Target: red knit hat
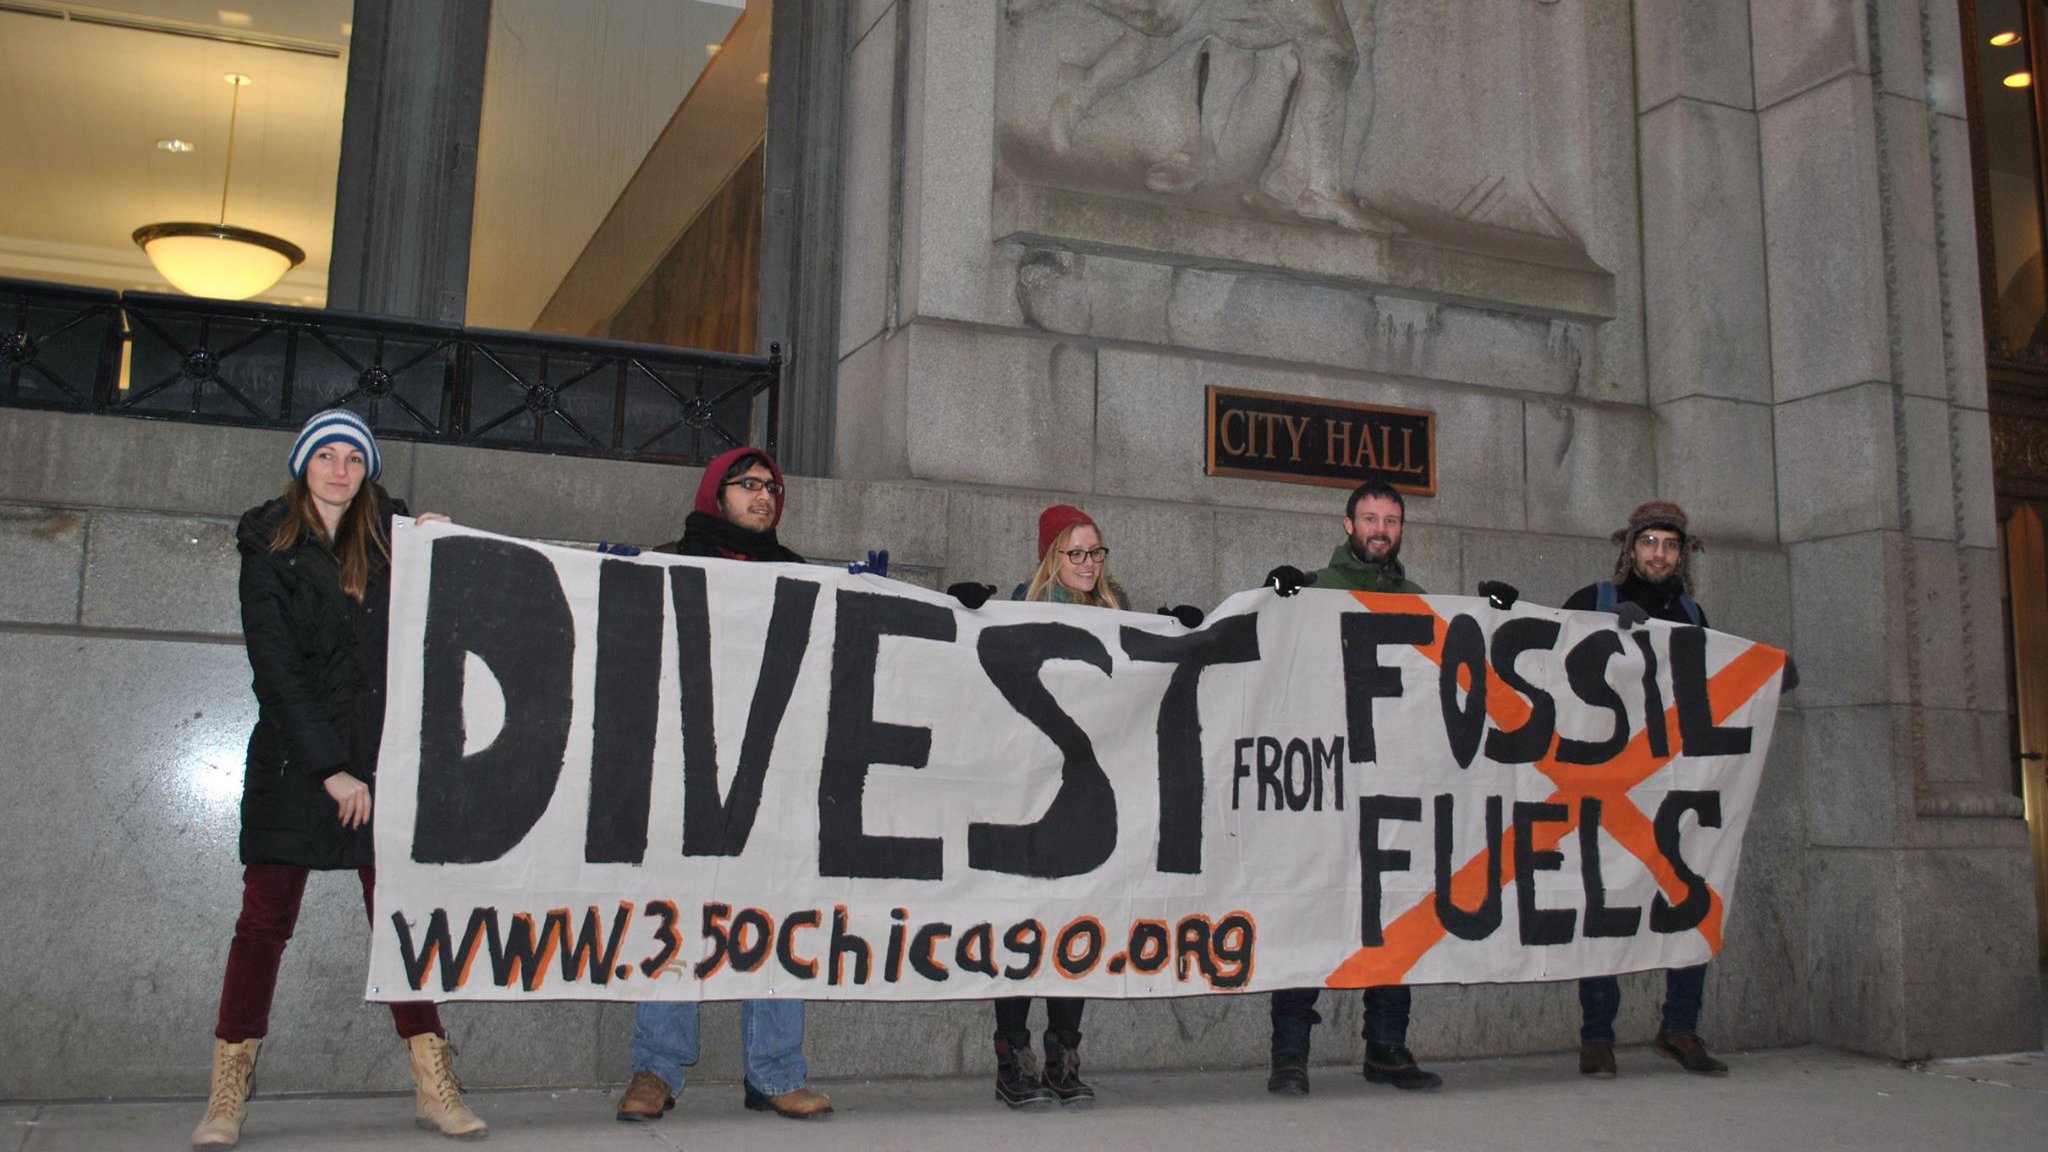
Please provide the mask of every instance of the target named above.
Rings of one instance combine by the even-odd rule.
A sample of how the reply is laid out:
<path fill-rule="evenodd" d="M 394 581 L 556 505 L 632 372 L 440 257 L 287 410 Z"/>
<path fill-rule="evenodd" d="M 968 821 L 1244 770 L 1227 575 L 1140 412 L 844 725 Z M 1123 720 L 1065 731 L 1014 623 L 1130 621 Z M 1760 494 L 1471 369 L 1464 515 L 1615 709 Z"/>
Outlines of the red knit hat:
<path fill-rule="evenodd" d="M 1039 517 L 1038 555 L 1042 560 L 1063 531 L 1078 525 L 1095 526 L 1095 522 L 1085 513 L 1072 505 L 1058 504 L 1046 508 Z"/>
<path fill-rule="evenodd" d="M 721 492 L 726 475 L 734 465 L 743 461 L 759 463 L 769 471 L 775 484 L 779 486 L 785 483 L 783 474 L 775 460 L 765 451 L 751 446 L 732 449 L 716 457 L 705 466 L 694 500 L 693 510 L 710 516 L 723 518 Z M 785 499 L 784 495 L 775 495 L 775 513 L 767 531 L 774 531 L 784 510 Z"/>

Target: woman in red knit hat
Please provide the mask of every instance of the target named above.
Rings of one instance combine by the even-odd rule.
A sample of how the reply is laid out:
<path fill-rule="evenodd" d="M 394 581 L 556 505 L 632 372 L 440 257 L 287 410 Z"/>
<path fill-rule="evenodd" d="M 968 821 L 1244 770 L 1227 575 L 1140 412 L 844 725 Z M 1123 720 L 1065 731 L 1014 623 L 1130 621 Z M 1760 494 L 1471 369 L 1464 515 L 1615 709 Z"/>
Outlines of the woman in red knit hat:
<path fill-rule="evenodd" d="M 1096 1094 L 1079 1076 L 1078 1048 L 1084 1000 L 1074 997 L 1046 997 L 1045 1061 L 1042 1077 L 1034 1064 L 1028 1020 L 1031 997 L 1010 997 L 994 1000 L 996 1024 L 994 1047 L 998 1064 L 997 1097 L 1012 1108 L 1057 1102 L 1064 1105 L 1091 1104 Z M 1039 566 L 1021 590 L 1021 599 L 1124 609 L 1129 601 L 1107 572 L 1109 549 L 1098 526 L 1085 513 L 1069 504 L 1045 508 L 1039 519 Z"/>

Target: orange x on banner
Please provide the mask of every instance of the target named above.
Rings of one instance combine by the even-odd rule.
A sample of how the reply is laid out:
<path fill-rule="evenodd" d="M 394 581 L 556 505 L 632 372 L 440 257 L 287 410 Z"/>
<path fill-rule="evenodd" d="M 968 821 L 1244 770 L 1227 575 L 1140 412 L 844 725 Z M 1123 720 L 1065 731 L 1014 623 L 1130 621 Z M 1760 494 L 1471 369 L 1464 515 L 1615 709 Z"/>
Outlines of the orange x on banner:
<path fill-rule="evenodd" d="M 1645 864 L 1663 890 L 1676 899 L 1684 887 L 1656 845 L 1652 822 L 1630 799 L 1629 792 L 1683 753 L 1675 705 L 1666 710 L 1666 727 L 1672 734 L 1672 754 L 1661 757 L 1651 754 L 1647 732 L 1638 732 L 1622 752 L 1606 765 L 1568 766 L 1555 760 L 1555 749 L 1534 767 L 1558 786 L 1548 801 L 1567 804 L 1572 815 L 1563 822 L 1547 822 L 1535 834 L 1535 849 L 1551 851 L 1578 826 L 1579 799 L 1592 798 L 1602 801 L 1602 829 Z M 1385 927 L 1382 946 L 1359 949 L 1325 978 L 1329 988 L 1355 988 L 1403 983 L 1414 966 L 1447 935 L 1432 900 L 1424 898 Z M 1748 703 L 1784 667 L 1784 652 L 1755 643 L 1708 680 L 1713 721 L 1720 725 Z M 1418 596 L 1356 592 L 1351 594 L 1370 611 L 1431 615 L 1435 640 L 1417 649 L 1439 667 L 1447 624 Z M 1502 731 L 1519 727 L 1528 717 L 1530 705 L 1489 667 L 1486 698 L 1488 716 Z M 1460 907 L 1471 907 L 1485 898 L 1488 882 L 1485 849 L 1454 873 L 1450 893 Z M 1724 902 L 1720 893 L 1709 888 L 1710 910 L 1698 929 L 1717 953 L 1721 947 Z M 1514 876 L 1513 830 L 1504 830 L 1499 848 L 1501 881 L 1506 885 Z M 1461 669 L 1461 687 L 1470 688 Z"/>

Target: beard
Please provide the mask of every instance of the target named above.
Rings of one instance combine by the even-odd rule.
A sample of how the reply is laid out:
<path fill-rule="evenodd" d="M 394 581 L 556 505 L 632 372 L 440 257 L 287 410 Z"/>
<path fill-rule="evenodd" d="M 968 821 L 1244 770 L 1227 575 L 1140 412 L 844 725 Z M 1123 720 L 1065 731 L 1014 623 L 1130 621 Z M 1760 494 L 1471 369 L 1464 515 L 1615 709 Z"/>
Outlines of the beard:
<path fill-rule="evenodd" d="M 1400 549 L 1400 542 L 1379 534 L 1362 540 L 1356 537 L 1352 538 L 1352 550 L 1360 559 L 1370 563 L 1389 564 L 1397 562 Z M 1376 555 L 1368 540 L 1373 544 L 1384 546 L 1385 551 Z"/>

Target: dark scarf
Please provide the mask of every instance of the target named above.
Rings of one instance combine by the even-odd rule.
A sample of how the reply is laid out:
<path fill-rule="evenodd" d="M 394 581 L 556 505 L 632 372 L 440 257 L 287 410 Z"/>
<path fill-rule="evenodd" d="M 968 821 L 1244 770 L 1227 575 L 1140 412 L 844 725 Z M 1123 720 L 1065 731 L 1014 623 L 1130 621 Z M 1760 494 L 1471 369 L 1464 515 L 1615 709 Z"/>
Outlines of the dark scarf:
<path fill-rule="evenodd" d="M 1632 569 L 1616 586 L 1618 599 L 1639 604 L 1651 618 L 1680 623 L 1691 623 L 1681 604 L 1681 598 L 1687 591 L 1685 583 L 1676 577 L 1661 581 L 1650 581 Z"/>
<path fill-rule="evenodd" d="M 674 547 L 682 555 L 723 557 L 728 559 L 773 562 L 802 563 L 802 557 L 778 542 L 775 531 L 754 532 L 707 513 L 694 511 L 686 517 L 684 534 Z"/>

